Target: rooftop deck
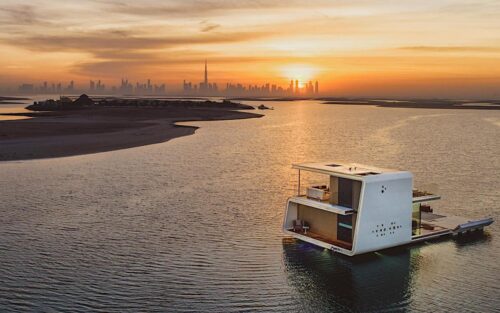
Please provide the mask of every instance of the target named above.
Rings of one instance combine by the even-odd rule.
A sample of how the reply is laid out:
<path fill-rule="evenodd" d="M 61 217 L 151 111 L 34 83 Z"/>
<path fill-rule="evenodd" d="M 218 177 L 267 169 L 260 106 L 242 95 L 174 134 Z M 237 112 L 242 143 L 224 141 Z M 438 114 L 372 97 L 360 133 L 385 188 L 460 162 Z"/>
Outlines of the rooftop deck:
<path fill-rule="evenodd" d="M 321 163 L 307 163 L 293 164 L 292 168 L 300 170 L 304 170 L 314 172 L 331 175 L 334 175 L 350 177 L 360 177 L 373 175 L 377 175 L 387 173 L 396 173 L 401 171 L 376 167 L 355 163 L 327 162 L 323 162 Z"/>

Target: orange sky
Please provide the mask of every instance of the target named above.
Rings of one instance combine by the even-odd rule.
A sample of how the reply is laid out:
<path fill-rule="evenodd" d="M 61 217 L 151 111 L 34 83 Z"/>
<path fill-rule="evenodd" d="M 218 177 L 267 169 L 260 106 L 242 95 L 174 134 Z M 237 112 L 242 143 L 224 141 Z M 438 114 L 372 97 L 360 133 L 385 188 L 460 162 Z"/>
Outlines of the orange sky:
<path fill-rule="evenodd" d="M 387 1 L 358 0 L 284 1 L 188 1 L 97 1 L 1 0 L 0 8 L 0 88 L 15 88 L 22 82 L 39 83 L 45 80 L 52 82 L 73 80 L 87 87 L 89 79 L 100 79 L 109 84 L 117 84 L 122 76 L 135 81 L 150 78 L 158 82 L 165 82 L 170 89 L 180 88 L 183 78 L 197 83 L 203 79 L 203 59 L 208 58 L 210 79 L 221 84 L 226 82 L 259 83 L 268 82 L 286 86 L 290 79 L 319 80 L 322 94 L 337 96 L 449 97 L 500 98 L 500 1 L 449 0 Z"/>

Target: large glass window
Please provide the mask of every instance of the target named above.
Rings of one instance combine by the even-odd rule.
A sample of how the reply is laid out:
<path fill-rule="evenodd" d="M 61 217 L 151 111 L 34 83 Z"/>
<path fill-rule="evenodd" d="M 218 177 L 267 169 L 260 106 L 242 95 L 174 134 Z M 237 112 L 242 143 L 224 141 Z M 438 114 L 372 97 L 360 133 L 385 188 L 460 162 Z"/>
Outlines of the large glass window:
<path fill-rule="evenodd" d="M 337 218 L 337 239 L 340 240 L 347 242 L 352 243 L 352 233 L 353 215 L 338 215 Z"/>
<path fill-rule="evenodd" d="M 343 178 L 339 178 L 338 181 L 338 204 L 345 207 L 352 208 L 352 200 L 353 188 L 353 184 L 352 180 Z"/>

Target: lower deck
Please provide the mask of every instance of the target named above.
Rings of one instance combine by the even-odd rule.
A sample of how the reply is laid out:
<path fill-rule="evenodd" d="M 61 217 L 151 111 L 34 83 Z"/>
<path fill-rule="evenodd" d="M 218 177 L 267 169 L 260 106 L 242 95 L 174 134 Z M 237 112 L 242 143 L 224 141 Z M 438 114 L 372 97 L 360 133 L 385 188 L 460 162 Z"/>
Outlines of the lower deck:
<path fill-rule="evenodd" d="M 288 229 L 288 230 L 297 234 L 298 234 L 323 242 L 348 250 L 352 250 L 352 243 L 347 242 L 339 240 L 335 240 L 326 236 L 316 233 L 309 231 L 306 232 L 302 231 L 295 231 L 292 229 Z"/>
<path fill-rule="evenodd" d="M 333 213 L 330 208 L 314 207 L 308 205 L 303 201 L 299 201 L 294 198 L 298 203 L 291 201 L 288 205 L 283 228 L 285 232 L 300 240 L 308 242 L 324 248 L 350 255 L 356 254 L 353 242 L 358 212 L 354 213 L 342 211 L 348 215 Z M 471 220 L 466 218 L 453 216 L 447 216 L 421 210 L 421 206 L 416 207 L 417 216 L 413 216 L 412 225 L 412 234 L 406 233 L 406 240 L 399 240 L 399 242 L 392 242 L 393 246 L 424 241 L 444 236 L 454 235 L 476 230 L 481 230 L 492 223 L 493 219 L 489 218 L 476 220 Z M 363 232 L 363 236 L 369 236 L 369 233 Z"/>
<path fill-rule="evenodd" d="M 351 251 L 357 215 L 350 209 L 345 208 L 302 197 L 293 197 L 289 203 L 284 222 L 283 229 L 299 239 L 317 244 L 321 243 L 323 247 L 330 249 L 335 248 Z"/>
<path fill-rule="evenodd" d="M 489 218 L 477 220 L 471 220 L 466 218 L 454 216 L 448 216 L 427 212 L 421 212 L 421 222 L 420 226 L 416 231 L 412 238 L 413 241 L 417 241 L 436 237 L 463 233 L 468 231 L 479 230 L 486 226 L 490 225 L 493 221 L 493 219 Z"/>

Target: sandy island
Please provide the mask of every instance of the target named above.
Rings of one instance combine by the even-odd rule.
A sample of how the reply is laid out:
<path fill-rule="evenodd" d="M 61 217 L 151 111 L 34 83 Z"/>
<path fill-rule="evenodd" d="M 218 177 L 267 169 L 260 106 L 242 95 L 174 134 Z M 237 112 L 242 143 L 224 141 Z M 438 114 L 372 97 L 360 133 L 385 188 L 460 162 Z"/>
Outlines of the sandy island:
<path fill-rule="evenodd" d="M 68 156 L 101 152 L 134 147 L 164 142 L 174 138 L 193 134 L 198 127 L 174 125 L 180 121 L 201 121 L 239 119 L 260 117 L 263 115 L 238 111 L 254 108 L 231 102 L 214 102 L 210 101 L 193 103 L 193 101 L 163 100 L 157 102 L 153 99 L 148 99 L 142 102 L 124 103 L 119 106 L 84 106 L 74 110 L 54 110 L 47 112 L 21 113 L 17 114 L 34 117 L 30 119 L 0 121 L 0 160 L 22 160 Z"/>

